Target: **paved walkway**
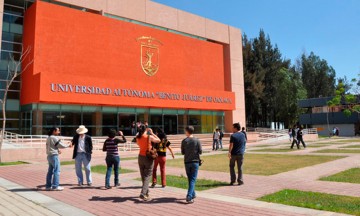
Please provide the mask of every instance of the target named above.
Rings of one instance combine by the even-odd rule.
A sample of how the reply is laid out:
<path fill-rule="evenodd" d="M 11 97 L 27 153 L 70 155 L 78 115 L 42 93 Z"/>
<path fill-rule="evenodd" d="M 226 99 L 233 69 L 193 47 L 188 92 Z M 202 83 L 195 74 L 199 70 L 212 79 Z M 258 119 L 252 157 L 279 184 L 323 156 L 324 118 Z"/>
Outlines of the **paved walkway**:
<path fill-rule="evenodd" d="M 360 154 L 344 154 L 349 157 L 317 165 L 270 176 L 245 175 L 245 186 L 227 186 L 200 192 L 194 205 L 186 205 L 185 198 L 186 190 L 169 187 L 164 189 L 156 188 L 151 190 L 152 201 L 148 203 L 141 202 L 138 198 L 140 190 L 140 182 L 133 179 L 140 177 L 138 173 L 121 174 L 121 187 L 108 190 L 103 189 L 104 175 L 93 173 L 93 187 L 79 187 L 75 185 L 76 181 L 75 171 L 73 165 L 62 166 L 61 183 L 65 188 L 63 192 L 45 191 L 44 186 L 47 165 L 43 160 L 27 165 L 0 167 L 0 215 L 25 215 L 46 215 L 123 215 L 233 215 L 237 214 L 246 215 L 265 215 L 269 216 L 276 215 L 342 215 L 334 213 L 257 201 L 256 198 L 285 189 L 296 189 L 354 196 L 360 197 L 360 184 L 354 184 L 318 181 L 320 177 L 330 175 L 354 167 L 359 167 Z M 227 182 L 230 174 L 219 172 L 212 172 L 200 170 L 199 178 L 213 179 Z M 121 161 L 123 167 L 138 170 L 136 160 Z M 168 167 L 167 174 L 184 175 L 184 169 Z M 305 150 L 280 154 L 289 154 L 298 155 L 308 154 L 321 148 L 309 149 Z M 104 164 L 104 157 L 94 157 L 93 164 Z M 350 145 L 341 143 L 342 146 Z M 273 148 L 279 147 L 273 144 Z M 331 146 L 327 148 L 337 148 Z"/>

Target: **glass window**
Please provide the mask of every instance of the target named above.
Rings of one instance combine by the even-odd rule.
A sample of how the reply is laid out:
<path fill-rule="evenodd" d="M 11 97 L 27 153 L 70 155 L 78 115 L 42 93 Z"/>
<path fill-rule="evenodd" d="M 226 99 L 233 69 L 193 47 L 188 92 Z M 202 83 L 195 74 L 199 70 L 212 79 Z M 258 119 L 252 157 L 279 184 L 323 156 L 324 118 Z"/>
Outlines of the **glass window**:
<path fill-rule="evenodd" d="M 58 126 L 60 125 L 61 117 L 60 112 L 43 112 L 43 123 L 42 121 L 43 126 Z"/>
<path fill-rule="evenodd" d="M 164 116 L 157 114 L 151 114 L 150 117 L 149 126 L 153 128 L 163 128 L 163 121 L 162 117 Z"/>
<path fill-rule="evenodd" d="M 201 133 L 201 115 L 189 115 L 189 125 L 193 126 L 195 130 L 194 134 L 195 133 Z"/>
<path fill-rule="evenodd" d="M 106 136 L 109 130 L 112 129 L 112 128 L 117 130 L 118 126 L 117 125 L 117 114 L 103 114 L 102 117 L 102 135 Z"/>
<path fill-rule="evenodd" d="M 124 131 L 122 132 L 126 135 L 131 135 L 131 126 L 133 121 L 135 121 L 135 114 L 119 113 L 118 115 L 119 121 L 118 119 L 119 125 L 119 130 Z"/>
<path fill-rule="evenodd" d="M 95 121 L 92 120 L 94 120 L 93 117 L 93 113 L 83 113 L 82 118 L 82 124 L 88 127 L 89 126 L 95 125 Z"/>

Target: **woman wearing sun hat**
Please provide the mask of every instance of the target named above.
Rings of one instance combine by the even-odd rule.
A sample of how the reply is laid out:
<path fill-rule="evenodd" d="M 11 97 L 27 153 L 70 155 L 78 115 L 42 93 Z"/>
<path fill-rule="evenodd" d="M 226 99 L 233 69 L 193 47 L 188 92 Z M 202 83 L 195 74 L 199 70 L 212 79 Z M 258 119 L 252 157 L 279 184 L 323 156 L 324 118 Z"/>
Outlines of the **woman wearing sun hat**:
<path fill-rule="evenodd" d="M 73 138 L 71 142 L 74 147 L 73 155 L 73 159 L 75 159 L 75 165 L 76 173 L 78 180 L 78 186 L 82 186 L 83 184 L 83 179 L 82 164 L 84 164 L 84 169 L 85 169 L 87 185 L 90 186 L 92 185 L 91 168 L 91 163 L 90 165 L 92 151 L 93 147 L 92 143 L 92 139 L 89 135 L 85 134 L 89 131 L 88 130 L 84 125 L 80 125 L 76 132 L 77 133 Z"/>

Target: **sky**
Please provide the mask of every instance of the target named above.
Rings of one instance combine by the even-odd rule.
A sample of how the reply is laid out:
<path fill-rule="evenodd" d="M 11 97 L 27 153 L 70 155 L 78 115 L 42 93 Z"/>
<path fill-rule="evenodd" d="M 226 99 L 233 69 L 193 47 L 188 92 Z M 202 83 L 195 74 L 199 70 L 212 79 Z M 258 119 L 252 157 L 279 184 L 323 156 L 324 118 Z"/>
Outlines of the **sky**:
<path fill-rule="evenodd" d="M 304 52 L 308 54 L 312 52 L 324 59 L 336 70 L 337 77 L 342 77 L 347 76 L 348 79 L 356 78 L 360 71 L 360 0 L 152 0 L 157 2 L 239 28 L 251 38 L 257 37 L 261 28 L 270 36 L 272 43 L 277 44 L 284 58 L 291 59 L 294 64 L 296 60 Z"/>

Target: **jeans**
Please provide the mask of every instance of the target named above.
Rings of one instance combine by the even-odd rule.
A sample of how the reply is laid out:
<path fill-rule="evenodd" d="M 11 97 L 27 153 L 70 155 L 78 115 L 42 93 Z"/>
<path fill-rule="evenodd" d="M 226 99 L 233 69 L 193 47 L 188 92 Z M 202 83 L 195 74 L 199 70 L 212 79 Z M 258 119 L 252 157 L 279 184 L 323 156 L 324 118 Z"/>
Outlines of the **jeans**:
<path fill-rule="evenodd" d="M 242 154 L 238 155 L 231 155 L 230 164 L 229 163 L 230 169 L 231 182 L 234 183 L 236 181 L 235 164 L 236 162 L 237 164 L 238 172 L 238 176 L 237 181 L 238 183 L 242 183 L 243 182 L 242 171 L 242 167 L 244 156 L 245 155 Z"/>
<path fill-rule="evenodd" d="M 185 166 L 186 172 L 188 179 L 188 187 L 187 200 L 191 200 L 195 198 L 196 195 L 195 190 L 195 186 L 198 173 L 199 167 L 199 162 L 194 162 L 192 163 L 186 163 Z"/>
<path fill-rule="evenodd" d="M 107 170 L 105 180 L 105 186 L 110 186 L 110 180 L 112 169 L 114 169 L 114 184 L 116 187 L 119 183 L 119 171 L 120 157 L 118 156 L 108 155 L 106 158 Z"/>
<path fill-rule="evenodd" d="M 59 185 L 60 166 L 60 161 L 58 155 L 48 155 L 47 158 L 49 166 L 48 169 L 46 180 L 46 188 L 48 189 L 53 188 L 57 188 Z"/>
<path fill-rule="evenodd" d="M 150 159 L 149 159 L 145 156 L 139 155 L 138 160 L 139 167 L 142 181 L 142 186 L 141 195 L 145 196 L 148 195 L 149 195 L 149 185 L 152 175 L 153 168 L 154 164 L 154 161 Z"/>
<path fill-rule="evenodd" d="M 219 148 L 219 140 L 218 139 L 214 139 L 213 142 L 213 150 L 218 150 Z"/>
<path fill-rule="evenodd" d="M 159 156 L 156 160 L 155 158 L 155 162 L 153 170 L 153 183 L 157 184 L 157 169 L 158 165 L 160 165 L 161 179 L 162 186 L 166 186 L 166 175 L 165 168 L 166 160 L 166 156 Z"/>
<path fill-rule="evenodd" d="M 222 139 L 219 139 L 219 143 L 220 149 L 223 149 L 223 146 Z"/>
<path fill-rule="evenodd" d="M 83 184 L 83 179 L 82 164 L 84 164 L 84 165 L 86 176 L 87 183 L 90 184 L 92 183 L 91 169 L 91 165 L 89 160 L 87 159 L 86 155 L 87 154 L 83 152 L 79 153 L 78 151 L 76 158 L 75 159 L 75 164 L 76 174 L 78 179 L 78 183 L 81 184 Z"/>

